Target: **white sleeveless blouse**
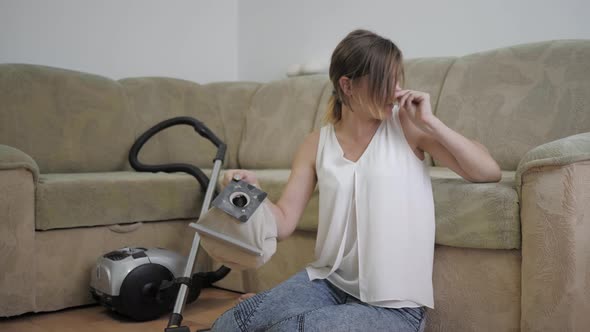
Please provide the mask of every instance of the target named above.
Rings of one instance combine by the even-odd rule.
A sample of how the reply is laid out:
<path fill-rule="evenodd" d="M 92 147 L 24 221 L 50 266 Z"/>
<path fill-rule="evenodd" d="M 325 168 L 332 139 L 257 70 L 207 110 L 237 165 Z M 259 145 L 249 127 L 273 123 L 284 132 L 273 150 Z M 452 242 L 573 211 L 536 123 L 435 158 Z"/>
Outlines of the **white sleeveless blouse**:
<path fill-rule="evenodd" d="M 319 220 L 315 252 L 316 260 L 306 268 L 310 280 L 327 278 L 339 288 L 366 303 L 373 305 L 392 308 L 426 306 L 434 309 L 432 278 L 435 232 L 434 204 L 428 166 L 418 159 L 408 144 L 403 132 L 399 118 L 399 111 L 396 107 L 388 118 L 381 123 L 371 141 L 357 162 L 346 159 L 335 134 L 333 124 L 321 128 L 316 161 L 316 167 L 319 189 Z"/>

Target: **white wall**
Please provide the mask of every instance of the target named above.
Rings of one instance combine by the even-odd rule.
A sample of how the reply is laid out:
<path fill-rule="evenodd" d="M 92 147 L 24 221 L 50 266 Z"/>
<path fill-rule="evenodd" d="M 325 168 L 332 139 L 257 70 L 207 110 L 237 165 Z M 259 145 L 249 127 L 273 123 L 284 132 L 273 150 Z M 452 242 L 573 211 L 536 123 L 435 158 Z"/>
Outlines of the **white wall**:
<path fill-rule="evenodd" d="M 300 0 L 296 1 L 280 0 L 250 0 L 238 2 L 238 79 L 265 81 L 283 78 L 290 64 L 319 60 L 327 63 L 334 47 L 348 32 L 356 28 L 367 28 L 393 40 L 402 50 L 406 58 L 434 56 L 455 56 L 522 43 L 554 39 L 569 39 L 573 38 L 590 39 L 590 0 L 452 0 L 443 1 L 431 0 L 404 1 L 372 0 L 367 1 L 351 0 Z"/>
<path fill-rule="evenodd" d="M 185 0 L 165 1 L 143 0 L 51 0 L 0 0 L 0 63 L 16 62 L 41 64 L 95 73 L 115 79 L 136 76 L 166 76 L 182 78 L 202 83 L 213 81 L 233 80 L 237 79 L 237 0 Z"/>
<path fill-rule="evenodd" d="M 590 11 L 590 0 L 417 0 L 413 1 L 365 0 L 178 0 L 171 1 L 159 0 L 0 0 L 0 63 L 13 62 L 43 64 L 95 73 L 116 79 L 135 76 L 170 76 L 200 82 L 243 80 L 265 81 L 283 78 L 289 65 L 317 60 L 327 63 L 334 47 L 348 32 L 356 28 L 367 28 L 390 38 L 402 48 L 406 58 L 432 56 L 454 56 L 521 43 L 553 39 L 576 38 L 590 39 L 590 21 L 586 17 Z"/>

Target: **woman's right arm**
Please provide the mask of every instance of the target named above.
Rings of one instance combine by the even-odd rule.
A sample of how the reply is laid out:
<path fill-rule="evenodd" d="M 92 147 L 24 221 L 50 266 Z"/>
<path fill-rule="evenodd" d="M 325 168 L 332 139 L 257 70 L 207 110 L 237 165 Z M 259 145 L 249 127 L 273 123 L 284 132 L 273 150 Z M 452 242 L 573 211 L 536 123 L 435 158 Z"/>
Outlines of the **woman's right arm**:
<path fill-rule="evenodd" d="M 275 203 L 268 200 L 269 205 L 277 221 L 278 241 L 285 239 L 293 233 L 314 190 L 317 182 L 317 178 L 315 170 L 315 163 L 318 143 L 319 141 L 319 130 L 316 130 L 307 136 L 304 141 L 299 147 L 293 160 L 290 175 L 286 186 L 279 200 Z M 260 188 L 254 172 L 245 170 L 228 170 L 224 175 L 223 185 L 226 186 L 236 173 L 240 174 L 241 179 Z"/>

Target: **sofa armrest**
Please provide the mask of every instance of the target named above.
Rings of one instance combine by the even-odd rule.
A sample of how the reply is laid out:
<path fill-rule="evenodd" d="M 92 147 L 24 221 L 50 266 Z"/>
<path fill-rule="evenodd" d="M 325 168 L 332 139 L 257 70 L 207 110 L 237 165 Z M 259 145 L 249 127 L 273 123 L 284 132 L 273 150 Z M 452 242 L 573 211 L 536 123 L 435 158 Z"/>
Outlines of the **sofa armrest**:
<path fill-rule="evenodd" d="M 527 153 L 520 163 L 517 172 L 516 185 L 519 191 L 522 242 L 521 289 L 521 331 L 579 331 L 590 325 L 590 281 L 590 167 L 590 133 L 584 133 L 551 142 L 540 146 Z"/>
<path fill-rule="evenodd" d="M 18 150 L 0 144 L 0 300 L 0 317 L 11 316 L 35 310 L 35 280 L 36 276 L 35 247 L 35 179 L 39 172 L 36 164 L 30 157 Z"/>
<path fill-rule="evenodd" d="M 519 197 L 521 197 L 522 179 L 523 174 L 532 168 L 544 166 L 559 166 L 585 160 L 590 160 L 590 131 L 549 142 L 536 147 L 527 152 L 520 161 L 517 167 L 515 178 L 516 187 Z"/>
<path fill-rule="evenodd" d="M 16 169 L 23 168 L 27 170 L 32 173 L 35 184 L 38 180 L 39 176 L 39 168 L 37 164 L 32 157 L 21 151 L 15 148 L 5 145 L 0 144 L 0 170 L 11 170 Z"/>

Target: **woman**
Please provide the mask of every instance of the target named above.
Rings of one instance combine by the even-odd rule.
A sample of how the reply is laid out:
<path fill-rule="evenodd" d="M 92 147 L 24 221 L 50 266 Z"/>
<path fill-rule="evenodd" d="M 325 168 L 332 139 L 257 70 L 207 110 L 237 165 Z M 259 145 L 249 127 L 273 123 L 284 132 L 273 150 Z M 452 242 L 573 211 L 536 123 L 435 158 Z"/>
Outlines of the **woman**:
<path fill-rule="evenodd" d="M 399 88 L 403 75 L 401 51 L 389 40 L 365 30 L 355 30 L 345 37 L 333 51 L 329 74 L 334 89 L 327 115 L 327 125 L 308 135 L 296 153 L 287 185 L 279 201 L 271 206 L 277 222 L 279 240 L 287 238 L 294 230 L 317 183 L 320 194 L 320 207 L 315 262 L 280 285 L 245 300 L 223 314 L 214 324 L 213 331 L 418 331 L 424 329 L 425 307 L 433 308 L 432 271 L 435 227 L 432 191 L 428 168 L 423 162 L 425 152 L 469 181 L 476 182 L 500 181 L 500 168 L 483 145 L 466 138 L 447 127 L 433 115 L 428 93 Z M 255 173 L 245 170 L 232 170 L 225 173 L 226 184 L 238 172 L 246 182 L 258 185 Z"/>

